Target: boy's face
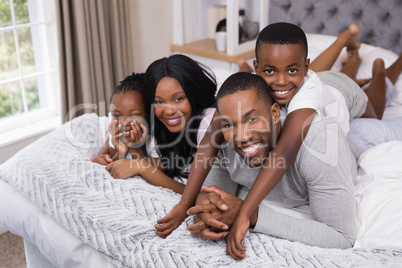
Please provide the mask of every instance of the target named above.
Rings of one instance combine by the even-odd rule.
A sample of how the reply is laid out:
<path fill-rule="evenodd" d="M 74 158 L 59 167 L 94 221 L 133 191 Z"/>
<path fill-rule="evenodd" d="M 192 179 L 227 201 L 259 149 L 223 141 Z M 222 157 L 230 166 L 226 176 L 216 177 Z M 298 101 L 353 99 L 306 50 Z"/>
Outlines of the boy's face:
<path fill-rule="evenodd" d="M 222 131 L 224 138 L 246 162 L 250 166 L 260 166 L 276 142 L 276 136 L 273 130 L 273 122 L 278 122 L 280 114 L 278 104 L 274 104 L 270 107 L 267 106 L 263 99 L 258 97 L 255 90 L 240 91 L 226 96 L 219 99 L 217 104 L 221 122 Z"/>
<path fill-rule="evenodd" d="M 255 59 L 254 64 L 255 73 L 260 76 L 266 81 L 270 88 L 270 92 L 275 101 L 281 105 L 287 104 L 299 90 L 303 84 L 306 75 L 309 68 L 309 59 L 305 60 L 305 51 L 301 45 L 297 44 L 276 45 L 268 44 L 261 44 L 258 54 L 258 63 Z"/>
<path fill-rule="evenodd" d="M 145 123 L 145 109 L 142 94 L 137 91 L 128 91 L 126 92 L 122 92 L 115 94 L 112 98 L 112 103 L 110 111 L 113 117 L 114 118 L 119 120 L 119 122 L 122 126 L 121 132 L 126 133 L 131 131 L 131 122 L 135 120 L 141 123 Z"/>

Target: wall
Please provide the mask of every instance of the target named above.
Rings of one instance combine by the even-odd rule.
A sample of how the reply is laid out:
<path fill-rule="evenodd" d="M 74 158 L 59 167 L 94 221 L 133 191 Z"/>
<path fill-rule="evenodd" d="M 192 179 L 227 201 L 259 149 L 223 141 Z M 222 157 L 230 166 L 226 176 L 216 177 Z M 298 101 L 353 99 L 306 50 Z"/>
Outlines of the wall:
<path fill-rule="evenodd" d="M 134 61 L 134 72 L 145 72 L 146 68 L 155 60 L 164 57 L 168 56 L 172 53 L 170 49 L 170 45 L 173 39 L 173 21 L 172 0 L 166 0 L 162 1 L 158 0 L 135 0 L 137 1 L 130 1 L 132 13 L 131 21 L 133 28 Z"/>

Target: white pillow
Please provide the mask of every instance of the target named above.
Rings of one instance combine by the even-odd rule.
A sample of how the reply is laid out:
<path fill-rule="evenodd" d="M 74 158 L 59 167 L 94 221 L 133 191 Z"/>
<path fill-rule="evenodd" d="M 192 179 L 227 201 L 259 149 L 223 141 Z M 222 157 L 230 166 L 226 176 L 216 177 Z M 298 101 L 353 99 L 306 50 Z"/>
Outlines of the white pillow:
<path fill-rule="evenodd" d="M 393 141 L 375 146 L 364 152 L 359 159 L 359 174 L 355 188 L 355 196 L 357 207 L 357 238 L 354 247 L 359 248 L 402 247 L 402 167 L 397 159 L 400 159 L 402 154 L 402 141 Z"/>

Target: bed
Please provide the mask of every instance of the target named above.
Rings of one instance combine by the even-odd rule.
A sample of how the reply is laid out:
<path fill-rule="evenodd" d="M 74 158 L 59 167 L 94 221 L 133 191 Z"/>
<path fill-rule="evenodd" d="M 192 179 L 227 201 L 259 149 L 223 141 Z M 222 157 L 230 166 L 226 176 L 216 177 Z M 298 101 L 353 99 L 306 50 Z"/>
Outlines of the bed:
<path fill-rule="evenodd" d="M 189 216 L 183 224 L 166 239 L 161 239 L 155 234 L 153 226 L 157 219 L 162 217 L 180 200 L 180 196 L 169 190 L 152 186 L 140 177 L 134 177 L 124 180 L 114 180 L 103 167 L 90 161 L 100 149 L 106 136 L 107 118 L 91 114 L 86 114 L 71 121 L 26 147 L 0 166 L 0 223 L 12 232 L 24 238 L 27 257 L 28 267 L 260 267 L 402 267 L 402 179 L 402 141 L 388 140 L 365 151 L 359 159 L 359 174 L 356 179 L 355 194 L 357 209 L 357 239 L 353 248 L 346 250 L 317 248 L 256 233 L 248 233 L 244 241 L 248 257 L 241 261 L 235 261 L 225 253 L 225 241 L 212 241 L 191 237 L 184 227 L 194 222 Z M 380 48 L 375 45 L 361 44 L 362 65 L 357 76 L 362 78 L 371 76 L 371 62 L 377 57 L 382 57 L 388 67 L 402 50 L 400 39 L 397 44 Z M 309 44 L 309 56 L 312 60 L 333 41 L 337 32 L 307 31 Z M 386 109 L 384 118 L 396 118 L 402 115 L 402 75 L 395 85 L 400 95 Z M 386 5 L 394 16 L 393 29 L 400 29 L 401 1 L 379 1 L 378 10 L 384 10 Z M 303 16 L 303 10 L 309 10 L 323 1 L 288 1 L 288 4 L 297 2 L 298 14 L 307 22 L 308 16 L 314 19 L 322 17 L 311 13 Z M 286 1 L 270 1 L 270 13 L 289 12 L 291 18 L 298 19 L 292 5 L 285 9 Z M 356 1 L 343 1 L 337 9 L 359 7 Z M 223 70 L 215 69 L 219 83 L 229 74 Z M 333 69 L 339 69 L 346 52 L 343 51 Z M 347 25 L 352 23 L 342 19 L 336 22 Z M 315 7 L 321 15 L 325 6 Z M 329 8 L 341 2 L 332 1 Z M 378 1 L 363 1 L 371 5 Z M 303 2 L 309 9 L 301 8 Z M 366 9 L 372 14 L 374 9 Z"/>

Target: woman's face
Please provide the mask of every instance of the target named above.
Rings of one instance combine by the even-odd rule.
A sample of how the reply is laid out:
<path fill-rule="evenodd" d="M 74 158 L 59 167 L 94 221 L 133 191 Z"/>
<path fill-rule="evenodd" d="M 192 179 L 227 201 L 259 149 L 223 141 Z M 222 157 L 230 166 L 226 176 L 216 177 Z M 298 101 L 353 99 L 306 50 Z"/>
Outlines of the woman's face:
<path fill-rule="evenodd" d="M 155 108 L 155 116 L 166 126 L 169 131 L 173 133 L 177 133 L 181 132 L 184 128 L 186 124 L 191 118 L 191 113 L 192 113 L 190 104 L 184 91 L 180 84 L 176 79 L 169 77 L 165 77 L 161 79 L 156 88 L 154 100 Z"/>

